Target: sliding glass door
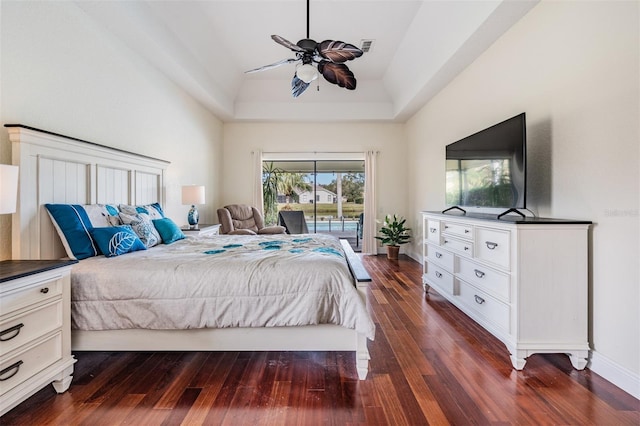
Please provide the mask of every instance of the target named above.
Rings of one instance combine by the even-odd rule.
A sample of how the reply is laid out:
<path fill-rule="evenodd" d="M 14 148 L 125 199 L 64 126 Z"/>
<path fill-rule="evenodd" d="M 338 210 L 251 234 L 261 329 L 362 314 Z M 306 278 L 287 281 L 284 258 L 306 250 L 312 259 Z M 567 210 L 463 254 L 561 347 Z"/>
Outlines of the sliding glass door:
<path fill-rule="evenodd" d="M 280 211 L 303 211 L 308 231 L 312 233 L 330 233 L 343 238 L 352 239 L 358 245 L 358 230 L 364 206 L 364 189 L 365 177 L 363 160 L 281 160 L 279 161 L 263 161 L 263 181 L 265 197 L 264 211 L 267 221 L 276 222 Z M 272 188 L 277 188 L 275 199 L 266 190 L 270 179 Z"/>

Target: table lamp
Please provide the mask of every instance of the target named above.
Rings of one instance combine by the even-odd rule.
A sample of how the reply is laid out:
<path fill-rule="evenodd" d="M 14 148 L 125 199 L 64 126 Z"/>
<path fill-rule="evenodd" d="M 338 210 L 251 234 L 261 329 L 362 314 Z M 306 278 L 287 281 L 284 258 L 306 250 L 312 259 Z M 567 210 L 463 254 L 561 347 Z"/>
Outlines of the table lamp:
<path fill-rule="evenodd" d="M 17 202 L 18 176 L 18 166 L 0 164 L 0 214 L 8 214 L 16 212 Z"/>
<path fill-rule="evenodd" d="M 205 187 L 201 185 L 190 185 L 182 187 L 182 205 L 192 205 L 188 213 L 188 217 L 187 217 L 189 226 L 193 229 L 197 228 L 198 223 L 199 219 L 199 214 L 197 210 L 196 205 L 205 203 Z"/>

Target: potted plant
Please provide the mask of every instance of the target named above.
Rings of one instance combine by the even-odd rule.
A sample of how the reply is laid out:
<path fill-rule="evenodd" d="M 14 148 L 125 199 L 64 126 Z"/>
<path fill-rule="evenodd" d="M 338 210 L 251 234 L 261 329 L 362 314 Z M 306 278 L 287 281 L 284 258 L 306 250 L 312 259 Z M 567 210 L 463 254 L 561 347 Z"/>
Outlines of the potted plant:
<path fill-rule="evenodd" d="M 406 219 L 399 217 L 394 214 L 393 217 L 386 215 L 383 225 L 380 229 L 380 235 L 374 237 L 379 240 L 380 240 L 382 244 L 387 246 L 387 257 L 392 260 L 398 259 L 398 255 L 401 244 L 409 243 L 410 239 L 410 235 L 409 234 L 410 228 L 405 227 Z"/>

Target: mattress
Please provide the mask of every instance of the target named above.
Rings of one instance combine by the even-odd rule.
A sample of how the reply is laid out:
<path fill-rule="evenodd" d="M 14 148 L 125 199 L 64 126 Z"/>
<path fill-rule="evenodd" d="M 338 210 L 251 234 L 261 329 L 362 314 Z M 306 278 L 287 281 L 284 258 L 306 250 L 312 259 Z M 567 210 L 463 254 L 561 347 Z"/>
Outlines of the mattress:
<path fill-rule="evenodd" d="M 191 237 L 169 244 L 110 258 L 99 256 L 82 260 L 73 268 L 71 280 L 72 304 L 72 328 L 83 330 L 144 329 L 170 329 L 297 326 L 319 324 L 334 324 L 353 329 L 373 340 L 375 328 L 364 301 L 355 287 L 340 243 L 335 237 L 319 234 L 285 235 L 223 235 Z"/>

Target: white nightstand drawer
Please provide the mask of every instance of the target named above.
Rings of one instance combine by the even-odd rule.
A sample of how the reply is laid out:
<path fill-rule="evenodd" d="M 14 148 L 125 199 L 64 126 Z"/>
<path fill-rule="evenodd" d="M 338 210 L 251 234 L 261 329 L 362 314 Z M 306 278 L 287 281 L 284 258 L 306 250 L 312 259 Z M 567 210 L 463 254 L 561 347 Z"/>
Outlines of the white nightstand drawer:
<path fill-rule="evenodd" d="M 0 360 L 0 395 L 5 393 L 50 365 L 62 358 L 61 347 L 62 349 L 62 333 L 57 333 L 45 340 L 41 341 L 34 345 L 26 347 L 23 351 Z"/>
<path fill-rule="evenodd" d="M 496 326 L 508 332 L 509 332 L 510 310 L 509 306 L 499 301 L 486 293 L 479 290 L 464 281 L 459 281 L 459 295 L 464 304 Z"/>
<path fill-rule="evenodd" d="M 450 249 L 455 250 L 467 256 L 472 257 L 473 255 L 473 242 L 469 241 L 460 240 L 452 238 L 449 238 L 445 236 L 443 240 L 442 246 Z"/>
<path fill-rule="evenodd" d="M 510 282 L 509 275 L 502 273 L 485 266 L 480 265 L 467 259 L 461 258 L 460 257 L 457 274 L 466 281 L 506 302 L 510 302 Z"/>
<path fill-rule="evenodd" d="M 424 270 L 425 268 L 425 274 L 428 280 L 428 284 L 451 295 L 455 294 L 454 293 L 454 280 L 453 275 L 448 272 L 444 269 L 434 264 L 425 261 Z"/>
<path fill-rule="evenodd" d="M 22 345 L 61 327 L 63 323 L 63 307 L 62 298 L 58 300 L 39 307 L 2 321 L 0 324 L 0 356 L 4 355 Z"/>
<path fill-rule="evenodd" d="M 451 235 L 455 235 L 467 239 L 473 239 L 473 226 L 466 224 L 461 224 L 449 222 L 444 222 L 444 229 L 441 231 L 445 234 Z"/>
<path fill-rule="evenodd" d="M 476 257 L 503 267 L 509 270 L 510 266 L 510 232 L 492 229 L 478 227 L 476 230 Z"/>
<path fill-rule="evenodd" d="M 454 267 L 454 255 L 450 252 L 439 247 L 440 246 L 431 245 L 427 244 L 425 247 L 426 257 L 429 261 L 443 267 L 449 272 L 453 273 Z"/>
<path fill-rule="evenodd" d="M 3 316 L 19 309 L 39 302 L 43 302 L 61 296 L 62 292 L 62 279 L 56 279 L 54 280 L 43 280 L 29 285 L 25 288 L 22 288 L 2 294 L 0 301 L 0 311 Z"/>
<path fill-rule="evenodd" d="M 436 244 L 440 245 L 440 221 L 436 220 L 429 219 L 426 224 L 428 229 L 426 231 L 427 235 L 427 240 Z"/>

